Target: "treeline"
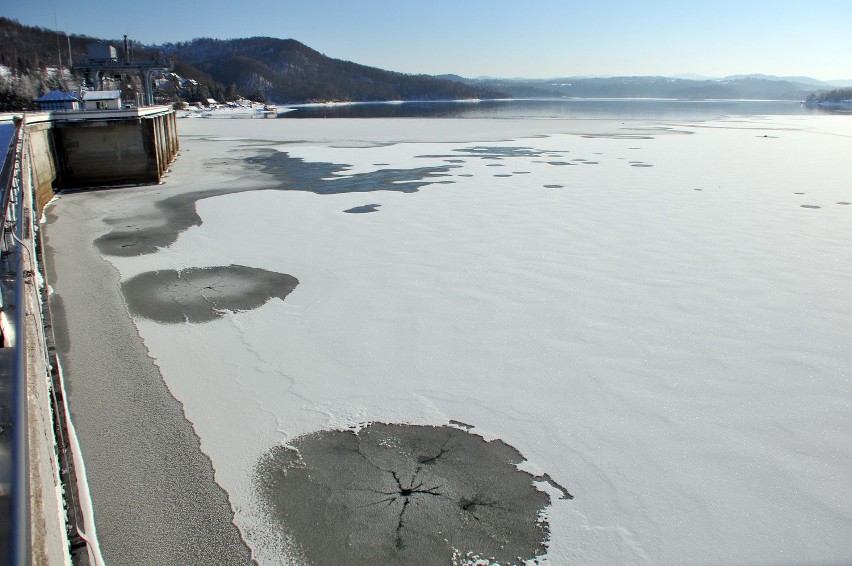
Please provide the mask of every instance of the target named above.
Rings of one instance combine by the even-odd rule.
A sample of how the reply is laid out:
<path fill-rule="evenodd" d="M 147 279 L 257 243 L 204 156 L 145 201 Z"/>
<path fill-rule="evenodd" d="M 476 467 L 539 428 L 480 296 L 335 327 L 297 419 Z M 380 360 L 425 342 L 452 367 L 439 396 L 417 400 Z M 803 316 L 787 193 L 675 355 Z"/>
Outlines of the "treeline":
<path fill-rule="evenodd" d="M 187 42 L 150 46 L 132 45 L 134 58 L 159 59 L 167 56 L 174 65 L 174 75 L 165 75 L 157 80 L 156 100 L 160 103 L 184 101 L 203 102 L 210 98 L 222 101 L 243 97 L 264 102 L 292 103 L 338 101 L 425 100 L 504 97 L 504 93 L 490 86 L 470 85 L 453 80 L 424 75 L 407 75 L 330 58 L 292 39 L 254 38 L 227 40 L 203 38 Z M 0 75 L 0 110 L 33 109 L 33 99 L 54 89 L 77 90 L 82 86 L 82 77 L 69 73 L 72 64 L 85 59 L 91 43 L 109 43 L 116 47 L 120 59 L 125 59 L 123 40 L 106 40 L 80 35 L 70 35 L 42 28 L 22 25 L 16 20 L 0 17 L 0 63 L 5 69 Z"/>
<path fill-rule="evenodd" d="M 68 49 L 69 38 L 63 35 L 58 37 L 56 32 L 41 28 L 24 26 L 12 19 L 0 17 L 0 64 L 7 69 L 0 76 L 0 112 L 35 109 L 34 99 L 54 89 L 68 90 L 77 88 L 77 81 L 67 72 L 62 72 L 59 68 L 59 57 L 61 52 L 63 66 L 67 66 L 70 59 L 85 52 L 85 48 L 79 36 L 71 36 L 71 55 Z"/>
<path fill-rule="evenodd" d="M 807 98 L 807 102 L 823 103 L 827 102 L 836 103 L 852 101 L 852 88 L 838 88 L 830 90 L 811 93 Z"/>
<path fill-rule="evenodd" d="M 16 73 L 5 76 L 0 76 L 0 112 L 7 112 L 23 110 L 37 110 L 37 105 L 33 100 L 53 90 L 73 91 L 79 88 L 78 83 L 70 74 L 51 70 L 37 71 L 33 70 L 27 73 Z"/>
<path fill-rule="evenodd" d="M 85 57 L 89 44 L 100 40 L 80 35 L 68 35 L 44 28 L 22 25 L 17 20 L 0 17 L 0 63 L 16 74 L 28 74 L 33 71 L 43 70 L 49 67 L 67 67 Z"/>
<path fill-rule="evenodd" d="M 22 25 L 17 20 L 0 17 L 0 64 L 6 69 L 0 69 L 0 112 L 34 110 L 38 107 L 33 100 L 53 90 L 78 91 L 83 85 L 84 77 L 71 72 L 72 65 L 86 59 L 89 45 L 93 43 L 108 43 L 116 47 L 120 59 L 126 58 L 123 39 L 105 39 L 73 34 L 69 35 L 44 28 Z M 244 95 L 259 94 L 249 91 L 245 93 L 238 92 L 235 84 L 224 84 L 203 71 L 179 60 L 173 60 L 175 73 L 191 81 L 184 84 L 168 84 L 156 91 L 155 98 L 158 103 L 171 103 L 184 100 L 190 102 L 203 102 L 210 98 L 218 100 L 234 100 Z M 160 50 L 155 47 L 146 47 L 131 41 L 134 59 L 159 59 L 162 55 Z M 126 81 L 138 90 L 138 78 L 132 77 Z"/>
<path fill-rule="evenodd" d="M 467 85 L 455 81 L 424 75 L 411 75 L 387 71 L 346 61 L 330 58 L 292 39 L 278 39 L 264 36 L 244 39 L 226 40 L 203 38 L 188 42 L 158 46 L 163 52 L 196 68 L 221 84 L 232 85 L 240 92 L 283 103 L 336 101 L 417 100 L 484 98 L 503 96 L 497 89 Z"/>
<path fill-rule="evenodd" d="M 173 60 L 174 72 L 181 77 L 193 81 L 198 84 L 186 84 L 181 88 L 172 91 L 160 89 L 156 95 L 159 103 L 184 101 L 191 102 L 204 102 L 208 99 L 214 99 L 218 101 L 232 101 L 242 97 L 243 93 L 239 92 L 233 84 L 227 86 L 216 80 L 208 74 L 180 60 Z"/>
<path fill-rule="evenodd" d="M 116 46 L 123 58 L 123 40 L 108 40 L 73 34 L 69 35 L 44 28 L 22 25 L 17 20 L 0 17 L 0 63 L 4 68 L 0 75 L 0 112 L 36 109 L 35 99 L 53 90 L 78 91 L 83 85 L 83 77 L 71 72 L 71 67 L 86 58 L 89 44 L 106 42 Z M 153 57 L 153 51 L 133 42 L 134 56 L 148 58 Z"/>

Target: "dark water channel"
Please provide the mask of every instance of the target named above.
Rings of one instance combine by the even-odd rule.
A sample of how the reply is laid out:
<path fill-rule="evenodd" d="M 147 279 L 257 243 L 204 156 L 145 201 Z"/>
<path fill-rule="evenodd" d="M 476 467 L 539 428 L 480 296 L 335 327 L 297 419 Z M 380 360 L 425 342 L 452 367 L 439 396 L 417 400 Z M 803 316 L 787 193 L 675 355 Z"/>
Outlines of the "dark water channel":
<path fill-rule="evenodd" d="M 799 101 L 708 100 L 630 99 L 514 99 L 508 100 L 456 101 L 384 102 L 333 105 L 293 106 L 291 111 L 280 114 L 281 118 L 455 118 L 503 119 L 607 119 L 704 120 L 736 115 L 805 115 L 827 113 L 823 109 L 803 106 Z"/>

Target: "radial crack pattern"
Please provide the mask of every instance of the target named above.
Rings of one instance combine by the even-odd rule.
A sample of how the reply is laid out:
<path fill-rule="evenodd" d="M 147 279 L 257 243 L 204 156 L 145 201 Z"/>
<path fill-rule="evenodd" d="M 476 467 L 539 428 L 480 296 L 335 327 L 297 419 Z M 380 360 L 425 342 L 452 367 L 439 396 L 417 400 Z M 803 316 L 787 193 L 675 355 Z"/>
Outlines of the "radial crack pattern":
<path fill-rule="evenodd" d="M 486 441 L 480 436 L 452 426 L 424 426 L 372 423 L 360 429 L 323 431 L 296 438 L 290 447 L 275 447 L 257 464 L 255 486 L 274 524 L 292 536 L 312 564 L 401 564 L 444 565 L 452 563 L 453 554 L 474 555 L 504 564 L 519 564 L 543 555 L 550 530 L 542 512 L 551 502 L 550 497 L 534 485 L 539 481 L 551 481 L 547 475 L 535 476 L 517 468 L 524 459 L 518 451 L 499 440 Z"/>

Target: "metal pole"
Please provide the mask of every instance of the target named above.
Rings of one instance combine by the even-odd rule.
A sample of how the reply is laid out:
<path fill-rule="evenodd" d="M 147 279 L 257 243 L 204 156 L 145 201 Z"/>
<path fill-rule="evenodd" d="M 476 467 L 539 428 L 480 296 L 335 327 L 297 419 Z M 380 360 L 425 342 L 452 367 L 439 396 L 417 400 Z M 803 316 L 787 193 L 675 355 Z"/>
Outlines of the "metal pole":
<path fill-rule="evenodd" d="M 60 38 L 56 13 L 56 9 L 54 5 L 53 12 L 54 10 L 54 15 L 56 34 L 57 45 L 58 59 L 58 70 L 61 76 L 62 59 L 60 43 Z M 69 59 L 69 66 L 71 65 L 71 61 Z"/>

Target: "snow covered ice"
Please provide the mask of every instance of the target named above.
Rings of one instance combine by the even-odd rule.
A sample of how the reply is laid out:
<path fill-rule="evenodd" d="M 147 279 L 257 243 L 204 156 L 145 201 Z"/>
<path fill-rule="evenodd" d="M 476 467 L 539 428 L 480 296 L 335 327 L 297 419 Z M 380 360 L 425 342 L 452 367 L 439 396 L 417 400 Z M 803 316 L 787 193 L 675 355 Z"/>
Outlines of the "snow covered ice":
<path fill-rule="evenodd" d="M 546 474 L 575 497 L 553 497 L 544 514 L 551 530 L 545 560 L 552 564 L 844 562 L 852 559 L 852 390 L 852 205 L 852 124 L 847 117 L 789 116 L 662 124 L 612 121 L 414 120 L 182 121 L 181 153 L 159 196 L 127 199 L 104 219 L 146 211 L 153 197 L 210 189 L 194 203 L 201 224 L 185 223 L 172 244 L 133 256 L 107 255 L 126 281 L 147 272 L 235 265 L 289 275 L 299 282 L 289 295 L 203 322 L 163 323 L 137 316 L 134 321 L 172 393 L 182 404 L 234 508 L 237 526 L 262 565 L 300 556 L 299 543 L 270 520 L 255 485 L 255 468 L 268 452 L 305 434 L 363 426 L 372 422 L 443 426 L 454 420 L 473 426 L 472 433 L 509 444 L 527 459 L 520 468 Z M 323 178 L 305 181 L 320 164 L 337 164 Z M 336 183 L 358 190 L 322 193 L 317 187 Z M 386 172 L 426 168 L 415 176 Z"/>

